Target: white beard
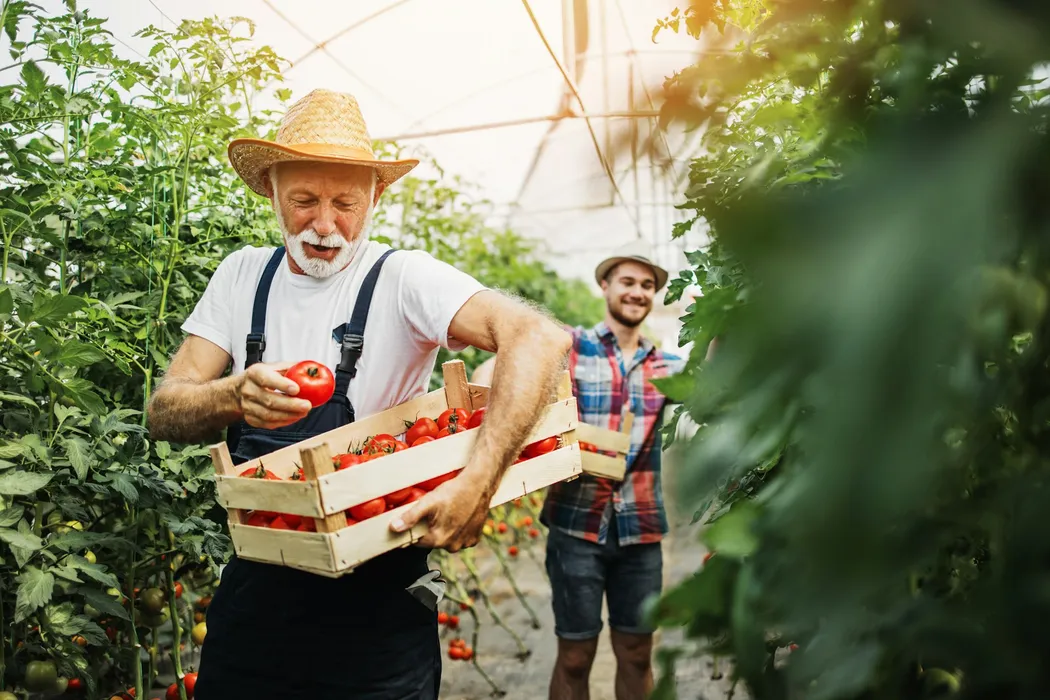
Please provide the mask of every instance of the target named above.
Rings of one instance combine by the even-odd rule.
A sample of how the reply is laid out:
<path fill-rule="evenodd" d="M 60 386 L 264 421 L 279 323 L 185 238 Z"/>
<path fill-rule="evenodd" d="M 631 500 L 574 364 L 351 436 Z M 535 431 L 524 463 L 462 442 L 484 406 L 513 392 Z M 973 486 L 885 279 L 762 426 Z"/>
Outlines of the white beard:
<path fill-rule="evenodd" d="M 300 269 L 309 276 L 321 279 L 326 278 L 341 271 L 352 262 L 357 252 L 369 237 L 373 214 L 373 207 L 370 207 L 358 238 L 352 244 L 336 232 L 322 237 L 311 228 L 304 230 L 298 234 L 290 234 L 286 227 L 279 205 L 275 201 L 278 221 L 287 250 Z M 308 244 L 338 248 L 336 256 L 331 260 L 312 257 L 305 252 L 304 244 Z"/>

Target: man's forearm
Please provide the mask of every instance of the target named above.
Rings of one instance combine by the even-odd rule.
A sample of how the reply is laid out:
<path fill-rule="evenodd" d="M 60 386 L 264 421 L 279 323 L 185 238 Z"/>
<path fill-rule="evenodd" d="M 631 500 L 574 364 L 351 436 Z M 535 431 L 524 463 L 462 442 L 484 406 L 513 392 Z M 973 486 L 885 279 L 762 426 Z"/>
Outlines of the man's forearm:
<path fill-rule="evenodd" d="M 169 378 L 164 381 L 151 398 L 148 409 L 148 424 L 152 439 L 184 443 L 198 443 L 215 439 L 225 427 L 241 418 L 239 395 L 239 377 L 232 376 L 203 383 L 185 379 Z"/>
<path fill-rule="evenodd" d="M 544 320 L 530 324 L 498 348 L 485 419 L 481 427 L 474 456 L 464 471 L 485 485 L 488 495 L 494 493 L 505 470 L 516 458 L 524 442 L 556 389 L 571 343 L 570 336 L 555 325 Z"/>

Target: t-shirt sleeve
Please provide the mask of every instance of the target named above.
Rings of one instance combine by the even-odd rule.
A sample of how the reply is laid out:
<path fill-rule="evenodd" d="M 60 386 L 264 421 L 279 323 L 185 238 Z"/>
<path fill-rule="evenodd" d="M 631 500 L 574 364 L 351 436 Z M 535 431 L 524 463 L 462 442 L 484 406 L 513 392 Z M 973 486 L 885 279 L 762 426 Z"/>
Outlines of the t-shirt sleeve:
<path fill-rule="evenodd" d="M 243 256 L 235 252 L 222 261 L 209 281 L 205 291 L 190 314 L 181 327 L 185 333 L 198 336 L 210 341 L 232 356 L 233 352 L 231 332 L 233 325 L 231 315 L 232 311 L 230 302 L 234 297 L 233 293 L 235 280 Z"/>
<path fill-rule="evenodd" d="M 453 351 L 463 350 L 469 345 L 449 337 L 449 327 L 454 317 L 468 300 L 486 287 L 471 276 L 423 251 L 406 251 L 401 274 L 399 294 L 400 312 L 421 343 L 444 347 Z"/>

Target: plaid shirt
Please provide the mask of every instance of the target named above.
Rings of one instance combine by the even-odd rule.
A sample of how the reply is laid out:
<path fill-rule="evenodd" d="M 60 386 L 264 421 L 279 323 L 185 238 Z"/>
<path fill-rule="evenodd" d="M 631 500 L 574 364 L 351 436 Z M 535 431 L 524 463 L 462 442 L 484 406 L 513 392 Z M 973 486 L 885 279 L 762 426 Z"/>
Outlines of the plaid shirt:
<path fill-rule="evenodd" d="M 570 535 L 601 544 L 605 543 L 610 519 L 615 512 L 618 541 L 624 545 L 658 542 L 668 530 L 661 485 L 661 438 L 659 430 L 667 400 L 648 380 L 680 372 L 685 362 L 680 358 L 660 350 L 644 337 L 634 357 L 626 365 L 613 331 L 603 322 L 592 328 L 566 328 L 574 337 L 569 359 L 569 369 L 582 422 L 612 430 L 620 430 L 623 415 L 628 409 L 635 415 L 625 478 L 622 483 L 585 474 L 571 482 L 556 484 L 550 487 L 541 518 L 541 523 Z"/>

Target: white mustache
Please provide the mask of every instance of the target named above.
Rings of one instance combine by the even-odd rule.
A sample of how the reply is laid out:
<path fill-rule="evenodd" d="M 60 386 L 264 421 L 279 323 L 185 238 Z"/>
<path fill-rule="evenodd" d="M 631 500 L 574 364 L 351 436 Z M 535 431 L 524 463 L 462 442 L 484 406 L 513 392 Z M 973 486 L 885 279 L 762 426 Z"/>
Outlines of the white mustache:
<path fill-rule="evenodd" d="M 323 237 L 318 234 L 312 229 L 305 229 L 295 236 L 303 243 L 332 248 L 344 248 L 348 246 L 347 242 L 342 236 L 335 234 L 328 235 Z"/>

